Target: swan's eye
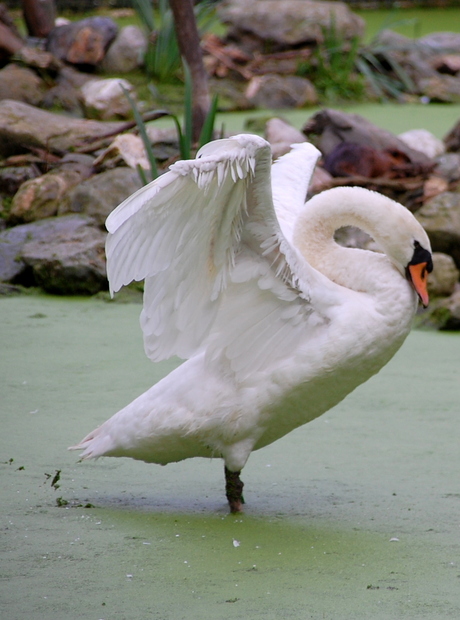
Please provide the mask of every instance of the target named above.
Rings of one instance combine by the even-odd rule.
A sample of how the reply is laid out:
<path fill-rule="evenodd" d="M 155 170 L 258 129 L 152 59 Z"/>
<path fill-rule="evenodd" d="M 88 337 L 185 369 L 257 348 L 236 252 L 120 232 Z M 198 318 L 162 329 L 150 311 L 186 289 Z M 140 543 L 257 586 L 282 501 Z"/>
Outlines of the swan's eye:
<path fill-rule="evenodd" d="M 427 250 L 415 239 L 413 244 L 414 250 L 412 258 L 409 264 L 410 265 L 426 264 L 426 268 L 425 272 L 431 273 L 433 269 L 433 263 L 431 253 Z"/>

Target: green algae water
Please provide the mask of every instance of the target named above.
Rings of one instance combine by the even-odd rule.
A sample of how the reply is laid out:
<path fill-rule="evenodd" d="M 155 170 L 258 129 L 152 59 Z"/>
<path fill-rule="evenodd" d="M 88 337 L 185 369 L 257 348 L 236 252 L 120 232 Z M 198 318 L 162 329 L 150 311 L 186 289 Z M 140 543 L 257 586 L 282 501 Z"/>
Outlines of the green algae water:
<path fill-rule="evenodd" d="M 373 102 L 340 106 L 330 106 L 348 113 L 360 115 L 376 125 L 397 135 L 411 129 L 426 129 L 440 139 L 444 138 L 457 123 L 460 119 L 460 104 L 431 104 L 427 105 L 420 103 L 407 104 L 389 103 L 377 105 Z M 259 127 L 263 127 L 260 123 L 260 119 L 268 119 L 274 116 L 282 118 L 300 130 L 313 115 L 318 112 L 319 108 L 298 109 L 300 110 L 261 110 L 237 113 L 219 114 L 216 126 L 224 125 L 226 131 L 234 133 L 252 131 L 251 123 L 259 123 Z"/>
<path fill-rule="evenodd" d="M 435 32 L 460 32 L 460 7 L 404 8 L 396 6 L 392 8 L 376 10 L 370 9 L 354 10 L 353 12 L 361 16 L 366 24 L 366 34 L 365 38 L 368 42 L 376 35 L 384 29 L 391 29 L 406 37 L 417 38 L 425 36 Z"/>
<path fill-rule="evenodd" d="M 67 618 L 106 620 L 263 618 L 326 619 L 382 619 L 457 618 L 460 608 L 460 515 L 459 388 L 460 335 L 414 331 L 395 358 L 380 373 L 329 413 L 251 456 L 244 470 L 246 513 L 238 517 L 227 515 L 221 460 L 195 459 L 162 467 L 116 458 L 78 464 L 76 454 L 65 449 L 172 369 L 177 361 L 152 365 L 144 356 L 138 318 L 140 305 L 107 303 L 98 300 L 27 296 L 0 299 L 1 333 L 0 379 L 1 383 L 0 496 L 2 532 L 0 599 L 1 616 L 13 620 L 61 620 Z"/>

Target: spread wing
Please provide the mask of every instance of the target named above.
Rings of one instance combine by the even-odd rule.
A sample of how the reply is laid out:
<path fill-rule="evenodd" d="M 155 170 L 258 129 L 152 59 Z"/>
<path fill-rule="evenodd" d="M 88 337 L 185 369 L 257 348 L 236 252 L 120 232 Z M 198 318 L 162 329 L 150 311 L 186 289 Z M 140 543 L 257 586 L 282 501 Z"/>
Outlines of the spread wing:
<path fill-rule="evenodd" d="M 291 243 L 293 228 L 299 211 L 305 203 L 310 182 L 317 161 L 321 154 L 313 145 L 304 143 L 290 145 L 292 150 L 277 160 L 272 167 L 271 174 L 271 179 L 273 198 L 276 214 L 283 234 Z"/>
<path fill-rule="evenodd" d="M 195 160 L 176 162 L 168 172 L 126 200 L 108 217 L 107 224 L 109 234 L 106 246 L 110 287 L 112 292 L 134 280 L 145 279 L 144 305 L 141 318 L 146 354 L 156 361 L 175 355 L 187 359 L 205 347 L 211 356 L 225 353 L 235 371 L 244 374 L 282 356 L 299 338 L 307 320 L 312 325 L 323 317 L 329 304 L 334 302 L 334 285 L 306 263 L 282 233 L 274 209 L 270 182 L 271 152 L 269 144 L 258 136 L 240 135 L 229 139 L 215 141 L 202 148 Z M 305 148 L 316 161 L 316 149 L 309 144 L 297 149 L 300 161 L 305 160 Z"/>

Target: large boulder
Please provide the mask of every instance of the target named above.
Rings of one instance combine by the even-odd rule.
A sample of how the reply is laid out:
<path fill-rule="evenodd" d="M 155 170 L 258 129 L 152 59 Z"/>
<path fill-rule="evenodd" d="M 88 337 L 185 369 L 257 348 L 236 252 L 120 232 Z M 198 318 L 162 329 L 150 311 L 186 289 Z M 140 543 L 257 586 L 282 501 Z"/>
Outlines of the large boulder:
<path fill-rule="evenodd" d="M 428 158 L 433 159 L 444 154 L 446 149 L 444 143 L 426 129 L 412 129 L 398 135 L 398 138 L 406 144 L 412 149 L 424 153 Z"/>
<path fill-rule="evenodd" d="M 458 290 L 449 297 L 439 300 L 432 305 L 429 310 L 420 316 L 419 323 L 421 326 L 435 328 L 441 330 L 452 331 L 456 331 L 460 330 L 460 290 Z"/>
<path fill-rule="evenodd" d="M 265 137 L 271 146 L 273 156 L 274 160 L 291 151 L 291 144 L 301 143 L 307 141 L 304 135 L 294 127 L 282 119 L 281 118 L 273 117 L 266 122 L 265 129 Z"/>
<path fill-rule="evenodd" d="M 135 101 L 136 97 L 134 88 L 130 82 L 122 78 L 109 78 L 105 79 L 93 79 L 84 84 L 81 89 L 81 93 L 83 100 L 83 104 L 87 118 L 96 118 L 102 120 L 107 120 L 115 118 L 127 118 L 132 116 L 132 110 L 124 91 L 128 92 Z"/>
<path fill-rule="evenodd" d="M 72 188 L 61 201 L 58 211 L 60 215 L 68 213 L 83 213 L 92 217 L 97 224 L 102 227 L 107 217 L 119 204 L 142 186 L 137 172 L 127 167 L 118 167 L 94 176 Z"/>
<path fill-rule="evenodd" d="M 445 144 L 447 152 L 453 152 L 455 153 L 460 152 L 460 119 L 443 139 Z"/>
<path fill-rule="evenodd" d="M 84 295 L 93 294 L 107 288 L 107 282 L 105 256 L 105 247 L 106 233 L 97 228 L 89 226 L 84 226 L 70 233 L 54 235 L 44 239 L 27 242 L 22 248 L 22 259 L 32 272 L 34 284 L 39 286 L 48 293 L 70 295 L 80 294 Z"/>
<path fill-rule="evenodd" d="M 2 100 L 0 104 L 0 158 L 27 151 L 32 147 L 37 147 L 46 151 L 63 152 L 74 150 L 77 145 L 89 139 L 96 139 L 119 128 L 122 124 L 117 122 L 107 123 L 99 121 L 76 119 L 42 110 L 21 102 L 10 100 Z"/>
<path fill-rule="evenodd" d="M 116 37 L 118 30 L 117 26 L 113 20 L 107 17 L 90 17 L 79 21 L 56 27 L 52 30 L 47 39 L 47 50 L 59 59 L 74 65 L 84 67 L 95 67 L 102 61 L 110 44 Z"/>
<path fill-rule="evenodd" d="M 436 166 L 435 170 L 436 174 L 446 179 L 450 183 L 457 183 L 460 179 L 460 153 L 447 153 L 440 156 L 436 159 Z"/>
<path fill-rule="evenodd" d="M 134 25 L 128 25 L 121 29 L 119 33 L 108 49 L 101 64 L 101 69 L 106 72 L 111 73 L 128 73 L 140 67 L 144 62 L 144 57 L 147 50 L 147 39 L 142 29 Z"/>
<path fill-rule="evenodd" d="M 13 198 L 8 220 L 12 223 L 30 222 L 51 217 L 57 214 L 59 205 L 72 187 L 91 175 L 92 171 L 91 164 L 72 160 L 72 156 L 69 156 L 70 161 L 65 161 L 62 165 L 48 173 L 29 180 L 23 183 Z"/>
<path fill-rule="evenodd" d="M 308 106 L 312 106 L 318 104 L 318 96 L 314 86 L 308 79 L 296 76 L 283 76 L 275 74 L 266 74 L 266 75 L 254 77 L 249 83 L 245 94 L 251 105 L 258 107 L 267 107 L 272 109 L 297 108 Z"/>
<path fill-rule="evenodd" d="M 460 330 L 460 291 L 457 291 L 451 296 L 443 302 L 443 306 L 447 312 L 445 313 L 444 318 L 444 323 L 441 329 L 448 330 Z"/>
<path fill-rule="evenodd" d="M 4 67 L 0 72 L 0 100 L 7 99 L 24 102 L 36 106 L 40 105 L 43 99 L 45 88 L 44 83 L 33 70 L 11 63 Z"/>
<path fill-rule="evenodd" d="M 375 125 L 360 115 L 348 113 L 332 109 L 324 109 L 313 116 L 306 124 L 302 130 L 307 137 L 314 136 L 315 142 L 325 157 L 329 155 L 340 143 L 351 143 L 379 150 L 396 151 L 405 155 L 412 164 L 429 169 L 434 165 L 431 159 L 421 152 L 410 147 L 402 140 L 390 132 Z"/>
<path fill-rule="evenodd" d="M 432 247 L 435 252 L 441 252 L 450 255 L 454 260 L 456 265 L 460 270 L 460 193 L 452 192 L 444 192 L 430 200 L 416 213 L 416 217 L 427 233 L 430 239 Z"/>
<path fill-rule="evenodd" d="M 36 165 L 32 164 L 26 165 L 6 166 L 0 168 L 0 195 L 2 194 L 8 196 L 14 196 L 22 184 L 29 180 L 40 176 L 40 170 Z"/>
<path fill-rule="evenodd" d="M 28 280 L 26 265 L 22 257 L 22 251 L 25 244 L 30 241 L 45 241 L 59 236 L 72 234 L 83 227 L 95 224 L 92 219 L 82 215 L 71 215 L 63 217 L 56 217 L 13 227 L 0 232 L 0 282 L 23 282 Z"/>
<path fill-rule="evenodd" d="M 219 5 L 218 9 L 220 18 L 229 26 L 228 37 L 231 39 L 248 41 L 248 35 L 253 38 L 254 47 L 260 48 L 268 44 L 274 49 L 285 49 L 296 46 L 321 42 L 324 36 L 324 30 L 333 27 L 339 36 L 348 39 L 364 36 L 365 22 L 350 10 L 345 3 L 308 0 L 228 0 Z"/>
<path fill-rule="evenodd" d="M 448 32 L 434 32 L 419 38 L 417 42 L 420 49 L 424 51 L 424 53 L 428 55 L 448 52 L 460 54 L 460 33 L 452 32 L 446 31 Z"/>
<path fill-rule="evenodd" d="M 437 74 L 437 75 L 419 80 L 419 90 L 421 95 L 428 97 L 430 101 L 444 103 L 460 103 L 460 78 L 456 76 L 445 75 Z"/>
<path fill-rule="evenodd" d="M 412 82 L 411 94 L 425 98 L 427 101 L 458 102 L 460 97 L 460 74 L 456 67 L 460 67 L 460 34 L 445 32 L 439 32 L 417 39 L 409 38 L 389 30 L 384 30 L 378 34 L 377 47 L 384 51 L 386 59 L 384 64 L 389 65 L 399 66 L 401 74 L 405 74 Z"/>
<path fill-rule="evenodd" d="M 80 117 L 84 116 L 83 106 L 82 102 L 81 89 L 86 83 L 95 78 L 90 74 L 81 72 L 71 66 L 63 65 L 57 74 L 53 86 L 46 91 L 42 102 L 41 107 L 49 109 L 51 108 L 64 110 L 70 113 L 74 117 Z"/>
<path fill-rule="evenodd" d="M 433 271 L 430 275 L 428 282 L 428 289 L 430 296 L 436 297 L 443 296 L 449 296 L 453 294 L 455 290 L 457 282 L 459 281 L 459 272 L 452 257 L 446 254 L 435 252 L 433 254 Z"/>

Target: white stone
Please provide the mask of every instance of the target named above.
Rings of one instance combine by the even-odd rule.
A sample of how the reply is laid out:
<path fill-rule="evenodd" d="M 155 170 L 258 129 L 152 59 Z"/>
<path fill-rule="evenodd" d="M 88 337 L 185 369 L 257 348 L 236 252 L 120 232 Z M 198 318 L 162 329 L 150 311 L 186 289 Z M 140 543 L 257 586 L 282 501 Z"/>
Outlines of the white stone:
<path fill-rule="evenodd" d="M 445 153 L 445 147 L 444 143 L 433 135 L 432 133 L 425 129 L 412 129 L 398 135 L 399 140 L 400 139 L 411 148 L 425 154 L 430 158 L 434 158 Z"/>

